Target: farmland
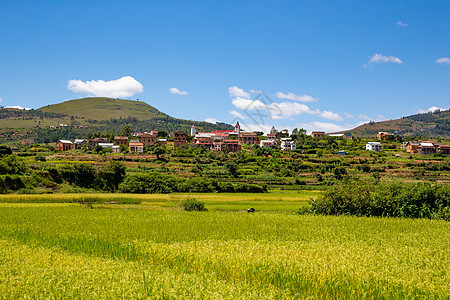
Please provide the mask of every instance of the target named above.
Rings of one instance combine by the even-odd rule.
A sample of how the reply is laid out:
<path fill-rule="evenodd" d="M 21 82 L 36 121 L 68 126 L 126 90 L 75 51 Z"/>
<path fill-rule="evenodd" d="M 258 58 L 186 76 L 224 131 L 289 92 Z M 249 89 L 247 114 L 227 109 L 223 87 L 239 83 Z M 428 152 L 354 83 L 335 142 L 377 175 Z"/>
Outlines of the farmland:
<path fill-rule="evenodd" d="M 29 298 L 38 297 L 61 298 L 189 298 L 314 298 L 318 299 L 342 297 L 357 299 L 446 298 L 449 294 L 450 226 L 448 222 L 437 220 L 413 219 L 363 218 L 339 216 L 296 215 L 293 211 L 308 203 L 308 198 L 317 196 L 318 191 L 287 192 L 274 191 L 264 194 L 237 194 L 103 195 L 99 194 L 67 195 L 5 195 L 0 198 L 0 294 L 6 298 Z M 195 197 L 204 201 L 209 212 L 184 212 L 179 205 L 187 197 Z M 81 197 L 95 201 L 92 206 L 73 202 Z M 256 207 L 256 213 L 243 212 L 247 207 Z"/>

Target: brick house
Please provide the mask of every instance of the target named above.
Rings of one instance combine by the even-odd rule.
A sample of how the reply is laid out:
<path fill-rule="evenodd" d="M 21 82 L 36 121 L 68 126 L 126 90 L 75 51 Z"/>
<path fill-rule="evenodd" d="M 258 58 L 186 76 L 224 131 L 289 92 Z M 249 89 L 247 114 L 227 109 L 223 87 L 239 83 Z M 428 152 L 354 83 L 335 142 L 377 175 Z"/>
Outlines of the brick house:
<path fill-rule="evenodd" d="M 325 136 L 325 132 L 321 131 L 312 131 L 311 133 L 311 137 L 314 138 L 323 138 Z"/>
<path fill-rule="evenodd" d="M 118 136 L 114 137 L 114 145 L 126 145 L 124 146 L 128 145 L 128 137 L 123 137 Z"/>
<path fill-rule="evenodd" d="M 66 151 L 74 149 L 74 143 L 73 145 L 72 141 L 66 140 L 59 140 L 56 142 L 55 149 L 57 151 Z"/>
<path fill-rule="evenodd" d="M 223 140 L 222 145 L 222 151 L 235 152 L 237 152 L 241 150 L 241 144 L 236 140 Z"/>
<path fill-rule="evenodd" d="M 140 143 L 139 140 L 131 140 L 128 146 L 129 148 L 129 153 L 143 153 L 144 145 L 141 141 Z"/>
<path fill-rule="evenodd" d="M 253 145 L 258 143 L 259 141 L 257 134 L 252 132 L 241 132 L 238 138 L 241 144 Z"/>
<path fill-rule="evenodd" d="M 415 154 L 419 152 L 419 149 L 420 143 L 416 141 L 409 141 L 406 146 L 406 152 L 407 152 L 411 154 Z"/>
<path fill-rule="evenodd" d="M 436 148 L 434 144 L 430 142 L 421 142 L 418 148 L 418 153 L 421 154 L 425 155 L 428 154 L 435 154 L 436 152 Z"/>
<path fill-rule="evenodd" d="M 149 133 L 145 133 L 140 135 L 140 141 L 146 146 L 155 143 L 157 139 L 157 135 L 155 134 Z"/>
<path fill-rule="evenodd" d="M 187 144 L 188 133 L 182 131 L 178 131 L 173 133 L 174 139 L 174 146 L 177 147 Z"/>
<path fill-rule="evenodd" d="M 438 150 L 441 152 L 439 153 L 446 154 L 450 154 L 450 145 L 440 145 L 438 148 Z"/>
<path fill-rule="evenodd" d="M 395 138 L 394 134 L 386 132 L 378 132 L 377 135 L 377 139 L 380 140 L 393 140 Z"/>

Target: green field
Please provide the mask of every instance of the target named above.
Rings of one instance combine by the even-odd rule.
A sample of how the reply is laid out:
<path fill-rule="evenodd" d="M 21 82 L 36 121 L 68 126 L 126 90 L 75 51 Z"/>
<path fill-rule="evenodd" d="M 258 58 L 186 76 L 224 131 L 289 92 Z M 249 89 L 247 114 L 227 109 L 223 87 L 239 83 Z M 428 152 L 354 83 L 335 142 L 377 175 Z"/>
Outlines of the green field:
<path fill-rule="evenodd" d="M 95 194 L 89 195 L 1 195 L 0 203 L 0 298 L 88 298 L 225 299 L 235 298 L 246 299 L 330 299 L 341 298 L 364 299 L 448 299 L 450 292 L 450 226 L 448 222 L 435 220 L 340 217 L 301 215 L 292 213 L 319 193 L 315 191 L 279 193 L 266 194 L 128 195 Z M 181 210 L 180 202 L 188 197 L 194 197 L 205 202 L 208 212 L 186 212 Z M 256 207 L 256 214 L 244 212 L 248 207 Z M 83 197 L 84 202 L 92 201 L 93 205 L 74 203 Z"/>

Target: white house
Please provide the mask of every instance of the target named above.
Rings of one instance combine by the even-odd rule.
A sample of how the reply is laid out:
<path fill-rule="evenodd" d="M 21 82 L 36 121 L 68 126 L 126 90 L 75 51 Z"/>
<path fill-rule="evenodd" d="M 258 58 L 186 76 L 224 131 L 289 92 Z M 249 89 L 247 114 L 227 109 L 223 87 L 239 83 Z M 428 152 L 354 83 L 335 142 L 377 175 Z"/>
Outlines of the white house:
<path fill-rule="evenodd" d="M 291 151 L 296 150 L 296 145 L 295 141 L 294 141 L 290 138 L 281 138 L 281 150 L 284 151 Z"/>
<path fill-rule="evenodd" d="M 260 143 L 260 147 L 277 147 L 277 142 L 274 138 L 274 140 L 261 140 Z"/>
<path fill-rule="evenodd" d="M 367 142 L 366 145 L 366 150 L 371 151 L 380 152 L 384 151 L 382 149 L 382 147 L 381 143 L 377 142 Z"/>

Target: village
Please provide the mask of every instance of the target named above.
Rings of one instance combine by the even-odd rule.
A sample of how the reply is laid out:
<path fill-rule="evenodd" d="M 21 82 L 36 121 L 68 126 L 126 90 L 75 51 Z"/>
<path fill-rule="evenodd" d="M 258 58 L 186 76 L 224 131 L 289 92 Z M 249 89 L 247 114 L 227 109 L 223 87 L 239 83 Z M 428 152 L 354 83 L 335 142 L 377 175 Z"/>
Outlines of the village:
<path fill-rule="evenodd" d="M 189 134 L 183 131 L 178 131 L 171 134 L 170 141 L 174 147 L 178 147 L 190 144 L 208 149 L 214 151 L 238 152 L 242 150 L 242 145 L 258 145 L 262 147 L 278 148 L 282 151 L 293 151 L 297 149 L 297 145 L 294 139 L 287 133 L 281 136 L 274 132 L 262 135 L 256 132 L 249 132 L 242 130 L 238 121 L 235 126 L 234 130 L 223 130 L 208 132 L 197 132 L 195 125 L 192 126 Z M 93 149 L 96 147 L 103 149 L 109 149 L 114 153 L 121 153 L 125 152 L 134 153 L 143 153 L 145 146 L 151 145 L 156 143 L 163 144 L 167 144 L 169 140 L 158 136 L 158 131 L 142 132 L 133 133 L 131 138 L 124 136 L 115 136 L 113 141 L 101 137 L 90 139 L 76 139 L 73 141 L 60 139 L 56 142 L 55 151 L 66 151 L 74 149 Z M 411 154 L 450 154 L 450 145 L 440 145 L 439 143 L 428 141 L 409 141 L 407 142 L 402 142 L 400 148 Z M 310 136 L 314 139 L 322 139 L 326 137 L 343 138 L 353 139 L 352 135 L 348 137 L 343 134 L 327 134 L 323 131 L 312 131 Z M 377 141 L 368 141 L 364 150 L 378 152 L 383 152 L 383 147 L 381 143 Z M 396 137 L 394 134 L 386 132 L 378 132 L 376 138 L 378 141 L 393 141 Z M 337 155 L 348 155 L 348 151 L 337 151 Z"/>

